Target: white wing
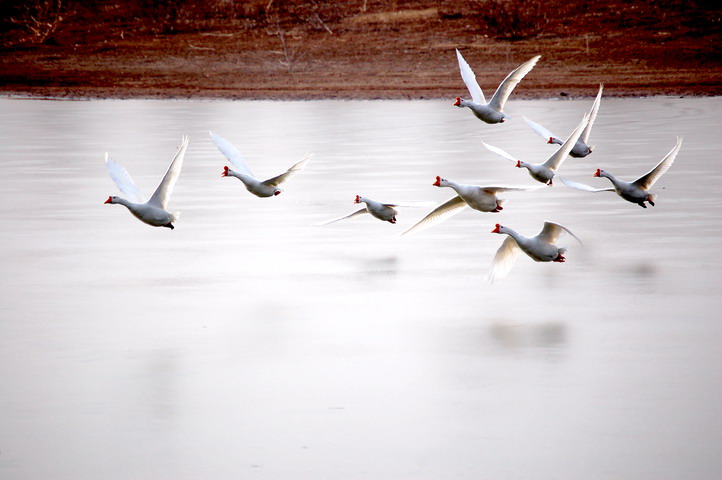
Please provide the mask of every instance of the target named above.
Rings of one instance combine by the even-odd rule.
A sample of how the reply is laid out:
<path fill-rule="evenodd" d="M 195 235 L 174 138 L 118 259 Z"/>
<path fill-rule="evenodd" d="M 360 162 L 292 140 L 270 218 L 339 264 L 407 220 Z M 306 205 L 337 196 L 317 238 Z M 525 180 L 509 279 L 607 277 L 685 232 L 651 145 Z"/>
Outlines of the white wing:
<path fill-rule="evenodd" d="M 126 196 L 128 200 L 134 203 L 144 203 L 145 200 L 128 172 L 119 164 L 112 160 L 112 159 L 106 151 L 105 156 L 105 164 L 111 178 L 122 193 Z"/>
<path fill-rule="evenodd" d="M 364 207 L 350 214 L 337 218 L 324 222 L 315 225 L 320 226 L 322 226 L 337 222 L 343 220 L 351 218 L 359 215 L 368 213 L 367 209 Z"/>
<path fill-rule="evenodd" d="M 219 151 L 234 165 L 237 172 L 246 175 L 253 177 L 254 176 L 247 164 L 235 146 L 227 140 L 214 132 L 208 132 Z"/>
<path fill-rule="evenodd" d="M 477 81 L 474 73 L 468 64 L 456 48 L 456 53 L 462 79 L 464 82 L 474 102 L 483 104 L 487 103 L 482 91 Z"/>
<path fill-rule="evenodd" d="M 400 235 L 403 236 L 413 232 L 417 233 L 441 222 L 459 212 L 464 208 L 468 206 L 464 200 L 460 196 L 456 196 L 442 204 L 429 213 L 421 220 Z"/>
<path fill-rule="evenodd" d="M 561 182 L 569 187 L 585 191 L 594 192 L 611 191 L 615 191 L 614 188 L 607 188 L 599 189 L 577 182 L 573 181 L 561 176 L 557 175 L 556 178 L 558 178 Z"/>
<path fill-rule="evenodd" d="M 563 232 L 567 233 L 577 240 L 581 244 L 582 244 L 581 240 L 568 229 L 562 225 L 551 222 L 545 222 L 542 230 L 537 236 L 540 240 L 550 244 L 556 244 L 560 236 Z"/>
<path fill-rule="evenodd" d="M 682 145 L 682 137 L 677 137 L 677 142 L 674 148 L 649 172 L 633 182 L 633 184 L 644 190 L 648 190 L 672 165 Z"/>
<path fill-rule="evenodd" d="M 517 159 L 512 156 L 504 150 L 498 147 L 493 146 L 486 143 L 482 141 L 482 143 L 487 149 L 496 154 L 502 157 L 515 163 L 517 162 Z"/>
<path fill-rule="evenodd" d="M 580 138 L 581 141 L 586 144 L 590 135 L 593 124 L 596 119 L 598 112 L 600 104 L 602 94 L 603 90 L 603 84 L 600 84 L 599 90 L 591 109 L 589 115 L 589 120 L 586 127 L 583 132 Z"/>
<path fill-rule="evenodd" d="M 504 278 L 509 272 L 513 266 L 516 260 L 522 251 L 515 240 L 510 236 L 507 237 L 497 251 L 493 260 L 490 272 L 488 277 L 489 281 L 493 283 L 495 280 Z"/>
<path fill-rule="evenodd" d="M 545 128 L 539 124 L 531 120 L 526 117 L 523 117 L 524 120 L 531 129 L 536 133 L 547 140 L 547 141 L 551 138 L 558 138 L 550 131 Z"/>
<path fill-rule="evenodd" d="M 189 142 L 189 138 L 187 135 L 182 137 L 182 142 L 167 171 L 153 194 L 147 203 L 165 210 L 181 170 L 185 153 Z"/>
<path fill-rule="evenodd" d="M 527 191 L 541 189 L 545 187 L 504 187 L 488 186 L 478 187 L 486 193 L 490 194 L 494 194 L 513 191 Z"/>
<path fill-rule="evenodd" d="M 263 183 L 270 186 L 277 186 L 288 180 L 291 176 L 303 170 L 308 162 L 312 158 L 312 154 L 307 153 L 300 162 L 296 163 L 285 172 L 284 173 L 272 178 L 265 181 Z"/>
<path fill-rule="evenodd" d="M 556 171 L 562 164 L 573 147 L 574 147 L 582 132 L 586 126 L 589 119 L 589 115 L 585 114 L 582 120 L 565 141 L 558 150 L 557 150 L 544 162 L 544 166 L 554 171 Z"/>
<path fill-rule="evenodd" d="M 539 54 L 521 65 L 511 72 L 501 83 L 494 94 L 489 103 L 490 107 L 498 111 L 502 111 L 509 96 L 517 85 L 524 77 L 536 64 L 541 57 Z"/>

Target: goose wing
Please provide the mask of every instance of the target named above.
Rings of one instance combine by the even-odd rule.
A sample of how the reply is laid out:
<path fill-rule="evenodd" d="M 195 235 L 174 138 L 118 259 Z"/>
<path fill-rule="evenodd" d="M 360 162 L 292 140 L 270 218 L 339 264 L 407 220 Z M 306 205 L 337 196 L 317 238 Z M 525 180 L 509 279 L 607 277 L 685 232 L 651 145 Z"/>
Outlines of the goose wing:
<path fill-rule="evenodd" d="M 648 190 L 672 165 L 682 145 L 682 137 L 677 137 L 677 142 L 675 146 L 652 170 L 633 182 L 633 184 L 644 190 Z"/>
<path fill-rule="evenodd" d="M 564 184 L 572 188 L 585 191 L 594 192 L 611 191 L 615 191 L 615 188 L 605 188 L 599 189 L 589 186 L 585 184 L 573 181 L 561 176 L 557 175 L 556 177 Z"/>
<path fill-rule="evenodd" d="M 528 117 L 523 117 L 524 120 L 531 129 L 536 133 L 547 140 L 551 138 L 558 138 L 558 137 L 541 125 L 527 118 Z"/>
<path fill-rule="evenodd" d="M 295 164 L 291 167 L 285 172 L 279 175 L 269 179 L 263 182 L 264 184 L 275 187 L 283 183 L 289 179 L 293 175 L 303 170 L 312 157 L 313 154 L 307 153 L 302 160 Z"/>
<path fill-rule="evenodd" d="M 463 80 L 474 102 L 482 104 L 486 104 L 486 101 L 482 91 L 477 81 L 473 71 L 461 54 L 457 48 L 456 53 L 462 80 Z"/>
<path fill-rule="evenodd" d="M 368 213 L 367 209 L 364 207 L 347 215 L 340 217 L 327 221 L 317 224 L 317 226 L 322 226 L 337 222 L 343 220 L 351 218 L 359 215 Z"/>
<path fill-rule="evenodd" d="M 421 220 L 401 234 L 401 236 L 407 235 L 413 233 L 417 233 L 441 222 L 461 211 L 464 208 L 468 206 L 464 200 L 457 195 L 434 209 Z"/>
<path fill-rule="evenodd" d="M 602 95 L 603 89 L 603 84 L 600 84 L 598 93 L 593 104 L 589 114 L 589 120 L 586 127 L 582 133 L 580 139 L 583 143 L 587 144 L 591 131 L 593 124 L 596 119 L 598 112 Z"/>
<path fill-rule="evenodd" d="M 482 144 L 490 151 L 516 164 L 517 160 L 517 159 L 501 148 L 490 145 L 482 141 Z"/>
<path fill-rule="evenodd" d="M 153 194 L 147 203 L 165 210 L 181 170 L 185 154 L 190 138 L 186 135 L 182 137 L 182 142 L 167 171 Z"/>
<path fill-rule="evenodd" d="M 111 178 L 122 193 L 126 196 L 128 200 L 134 203 L 144 203 L 145 200 L 130 175 L 124 167 L 112 159 L 106 151 L 105 156 L 105 164 Z"/>
<path fill-rule="evenodd" d="M 543 187 L 508 187 L 486 186 L 482 186 L 484 187 L 479 187 L 482 191 L 488 194 L 494 194 L 512 191 L 522 191 L 537 190 Z"/>
<path fill-rule="evenodd" d="M 491 270 L 488 277 L 489 281 L 493 283 L 495 280 L 504 278 L 509 272 L 513 266 L 516 260 L 522 251 L 515 240 L 511 236 L 507 236 L 500 247 L 497 251 L 492 262 Z"/>
<path fill-rule="evenodd" d="M 567 138 L 559 149 L 558 149 L 542 164 L 553 171 L 556 171 L 562 164 L 576 143 L 587 124 L 589 119 L 589 115 L 585 114 L 582 120 Z"/>
<path fill-rule="evenodd" d="M 529 73 L 541 57 L 539 54 L 524 63 L 511 72 L 509 74 L 501 83 L 494 94 L 489 103 L 490 107 L 498 111 L 502 111 L 509 96 L 517 85 L 524 77 L 528 73 Z"/>
<path fill-rule="evenodd" d="M 232 143 L 211 130 L 209 133 L 214 143 L 220 152 L 234 165 L 235 169 L 238 173 L 254 177 L 252 172 L 240 153 Z"/>
<path fill-rule="evenodd" d="M 551 244 L 555 244 L 558 240 L 562 233 L 566 232 L 574 238 L 581 244 L 582 244 L 581 240 L 568 229 L 560 224 L 546 221 L 541 231 L 537 236 L 538 240 Z"/>

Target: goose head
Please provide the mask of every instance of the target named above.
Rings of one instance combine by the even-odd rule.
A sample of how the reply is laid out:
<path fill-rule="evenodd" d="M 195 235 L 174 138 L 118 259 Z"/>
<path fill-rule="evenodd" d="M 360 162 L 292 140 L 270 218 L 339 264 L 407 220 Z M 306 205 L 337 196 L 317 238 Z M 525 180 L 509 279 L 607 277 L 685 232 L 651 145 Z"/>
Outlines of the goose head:
<path fill-rule="evenodd" d="M 495 228 L 490 232 L 493 233 L 504 233 L 505 227 L 497 223 L 495 226 Z"/>
<path fill-rule="evenodd" d="M 358 195 L 357 194 L 354 201 L 354 205 L 355 204 L 363 203 L 365 201 L 364 197 L 362 197 Z"/>
<path fill-rule="evenodd" d="M 109 196 L 107 200 L 103 203 L 106 204 L 114 204 L 118 203 L 118 198 L 120 197 L 114 196 Z"/>
<path fill-rule="evenodd" d="M 519 168 L 528 168 L 528 164 L 525 162 L 518 160 L 516 164 L 516 167 Z"/>
<path fill-rule="evenodd" d="M 432 185 L 438 187 L 444 187 L 449 185 L 448 180 L 439 176 L 436 176 L 436 180 L 435 181 Z"/>
<path fill-rule="evenodd" d="M 607 172 L 603 171 L 605 170 L 597 169 L 593 175 L 593 177 L 602 177 Z"/>

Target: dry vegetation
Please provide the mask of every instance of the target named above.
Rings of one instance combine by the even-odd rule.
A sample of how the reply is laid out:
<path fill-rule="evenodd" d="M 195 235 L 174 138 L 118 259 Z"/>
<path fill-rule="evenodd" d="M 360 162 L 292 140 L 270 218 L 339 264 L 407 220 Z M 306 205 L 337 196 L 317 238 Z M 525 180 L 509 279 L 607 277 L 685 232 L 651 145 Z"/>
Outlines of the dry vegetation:
<path fill-rule="evenodd" d="M 722 12 L 713 1 L 649 0 L 568 1 L 548 0 L 404 1 L 342 0 L 338 1 L 228 0 L 4 0 L 0 5 L 0 92 L 39 95 L 64 96 L 193 96 L 243 98 L 407 98 L 450 97 L 464 92 L 452 50 L 459 47 L 476 71 L 483 88 L 492 89 L 513 66 L 540 52 L 543 60 L 525 80 L 519 96 L 594 95 L 598 82 L 605 82 L 605 95 L 722 95 Z"/>

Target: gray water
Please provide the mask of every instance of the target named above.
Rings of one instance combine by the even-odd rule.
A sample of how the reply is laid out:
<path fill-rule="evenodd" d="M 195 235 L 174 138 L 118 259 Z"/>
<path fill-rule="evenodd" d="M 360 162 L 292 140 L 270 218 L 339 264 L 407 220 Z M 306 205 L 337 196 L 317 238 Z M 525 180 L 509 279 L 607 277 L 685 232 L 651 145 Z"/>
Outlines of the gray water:
<path fill-rule="evenodd" d="M 357 193 L 383 202 L 443 202 L 452 192 L 430 186 L 437 175 L 468 184 L 537 185 L 525 172 L 482 148 L 481 139 L 531 162 L 541 162 L 554 150 L 524 125 L 524 114 L 566 137 L 592 101 L 509 101 L 512 122 L 489 126 L 443 101 L 226 102 L 222 101 L 43 101 L 5 98 L 0 100 L 0 478 L 7 479 L 239 479 L 447 479 L 451 478 L 716 479 L 722 474 L 722 320 L 720 236 L 722 232 L 722 98 L 603 99 L 591 140 L 596 152 L 584 159 L 568 159 L 560 173 L 597 187 L 607 184 L 591 175 L 599 166 L 629 181 L 646 172 L 673 147 L 678 134 L 685 140 L 676 162 L 654 187 L 658 206 L 644 210 L 610 193 L 586 193 L 561 186 L 508 194 L 505 211 L 494 215 L 468 210 L 414 237 L 397 237 L 430 207 L 401 208 L 396 226 L 365 216 L 318 228 L 315 224 L 354 211 Z M 192 138 L 169 209 L 183 212 L 174 230 L 143 225 L 119 205 L 103 205 L 108 195 L 119 195 L 102 162 L 106 150 L 129 171 L 142 191 L 150 196 L 185 133 Z M 485 278 L 502 237 L 489 233 L 497 222 L 534 236 L 545 219 L 564 224 L 583 240 L 583 248 L 567 238 L 567 263 L 540 264 L 521 256 L 508 277 L 491 285 Z M 306 170 L 289 181 L 282 196 L 262 199 L 251 196 L 236 179 L 219 177 L 226 162 L 210 140 L 207 130 L 215 130 L 239 146 L 257 176 L 268 178 L 283 171 L 309 151 L 316 154 Z"/>

